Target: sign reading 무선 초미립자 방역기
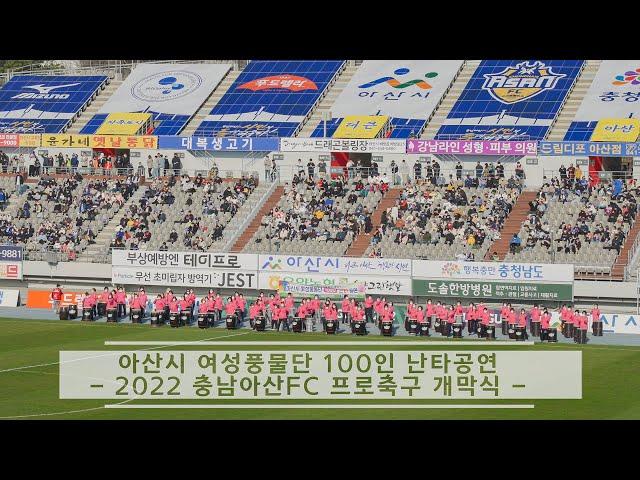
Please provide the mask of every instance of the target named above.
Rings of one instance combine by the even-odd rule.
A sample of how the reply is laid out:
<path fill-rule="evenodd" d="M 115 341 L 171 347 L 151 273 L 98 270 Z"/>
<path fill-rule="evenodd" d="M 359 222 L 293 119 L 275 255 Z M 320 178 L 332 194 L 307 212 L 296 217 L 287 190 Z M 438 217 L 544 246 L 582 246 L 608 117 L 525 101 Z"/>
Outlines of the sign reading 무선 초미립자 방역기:
<path fill-rule="evenodd" d="M 280 139 L 280 151 L 285 152 L 349 152 L 402 154 L 406 154 L 406 141 L 403 139 L 348 139 L 326 138 L 290 138 L 286 137 Z"/>
<path fill-rule="evenodd" d="M 437 261 L 413 260 L 413 294 L 431 296 L 534 300 L 573 301 L 573 286 L 574 274 L 573 265 L 565 264 L 541 264 L 489 262 Z"/>
<path fill-rule="evenodd" d="M 536 155 L 537 151 L 537 142 L 533 141 L 486 141 L 480 140 L 476 141 L 470 140 L 421 140 L 409 139 L 407 142 L 407 154 L 445 154 L 478 155 Z"/>
<path fill-rule="evenodd" d="M 142 251 L 112 250 L 112 283 L 117 284 L 135 284 L 176 286 L 228 288 L 257 288 L 257 254 L 240 254 L 197 252 L 176 252 Z"/>
<path fill-rule="evenodd" d="M 409 276 L 392 276 L 386 277 L 359 275 L 317 274 L 294 272 L 259 271 L 258 288 L 268 290 L 276 290 L 282 293 L 291 293 L 295 295 L 341 298 L 345 295 L 352 297 L 361 298 L 368 294 L 385 296 L 398 295 L 411 295 L 411 280 Z"/>
<path fill-rule="evenodd" d="M 158 136 L 158 148 L 163 149 L 197 150 L 208 151 L 259 151 L 270 152 L 279 150 L 279 138 L 272 138 L 250 137 L 241 138 L 221 137 L 188 137 Z"/>
<path fill-rule="evenodd" d="M 0 245 L 0 279 L 7 280 L 23 280 L 23 249 L 21 246 L 9 245 Z"/>

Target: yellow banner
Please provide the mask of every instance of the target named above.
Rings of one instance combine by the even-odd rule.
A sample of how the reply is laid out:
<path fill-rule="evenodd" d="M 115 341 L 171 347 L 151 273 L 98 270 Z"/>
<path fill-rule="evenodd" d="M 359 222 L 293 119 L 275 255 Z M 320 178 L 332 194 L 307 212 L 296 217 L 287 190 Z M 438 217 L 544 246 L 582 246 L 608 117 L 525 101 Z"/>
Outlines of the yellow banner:
<path fill-rule="evenodd" d="M 91 135 L 91 148 L 105 148 L 128 149 L 157 149 L 158 141 L 158 136 L 137 136 L 115 135 Z"/>
<path fill-rule="evenodd" d="M 141 132 L 141 128 L 150 122 L 152 115 L 148 113 L 110 113 L 96 132 L 96 134 L 129 135 L 135 135 Z"/>
<path fill-rule="evenodd" d="M 603 119 L 599 121 L 591 136 L 591 141 L 611 141 L 634 142 L 637 140 L 640 133 L 640 119 L 626 118 L 628 119 Z"/>
<path fill-rule="evenodd" d="M 41 147 L 71 148 L 90 148 L 90 135 L 64 134 L 41 134 Z"/>
<path fill-rule="evenodd" d="M 158 136 L 138 136 L 116 135 L 84 135 L 62 134 L 42 134 L 41 147 L 74 148 L 104 148 L 127 149 L 157 149 L 158 141 Z"/>
<path fill-rule="evenodd" d="M 18 138 L 20 147 L 39 147 L 41 144 L 41 134 L 19 134 Z"/>
<path fill-rule="evenodd" d="M 350 115 L 344 118 L 334 133 L 332 138 L 347 138 L 370 139 L 377 138 L 381 131 L 385 127 L 389 120 L 389 116 L 376 116 Z"/>

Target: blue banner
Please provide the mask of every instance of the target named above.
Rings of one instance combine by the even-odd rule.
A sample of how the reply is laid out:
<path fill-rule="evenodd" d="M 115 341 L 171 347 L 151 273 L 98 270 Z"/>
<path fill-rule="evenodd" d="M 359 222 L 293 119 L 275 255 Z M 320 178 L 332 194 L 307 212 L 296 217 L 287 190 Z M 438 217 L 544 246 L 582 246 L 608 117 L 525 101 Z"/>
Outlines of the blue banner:
<path fill-rule="evenodd" d="M 236 138 L 222 137 L 218 138 L 212 137 L 190 137 L 158 136 L 158 149 L 165 149 L 191 150 L 210 151 L 223 151 L 227 152 L 238 151 L 279 151 L 279 138 L 264 138 L 254 137 Z"/>
<path fill-rule="evenodd" d="M 21 262 L 23 259 L 23 246 L 7 245 L 0 245 L 0 262 Z"/>
<path fill-rule="evenodd" d="M 614 157 L 625 156 L 640 156 L 640 143 L 608 142 L 565 142 L 560 141 L 556 142 L 539 142 L 538 147 L 538 156 L 545 156 L 582 155 L 591 156 L 610 156 Z"/>

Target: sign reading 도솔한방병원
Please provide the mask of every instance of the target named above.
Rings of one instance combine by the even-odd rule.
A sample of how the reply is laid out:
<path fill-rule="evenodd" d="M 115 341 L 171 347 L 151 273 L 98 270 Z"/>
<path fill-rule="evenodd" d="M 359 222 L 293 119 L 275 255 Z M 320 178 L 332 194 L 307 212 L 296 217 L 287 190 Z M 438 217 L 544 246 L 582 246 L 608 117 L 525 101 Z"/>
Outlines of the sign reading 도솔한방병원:
<path fill-rule="evenodd" d="M 521 300 L 536 301 L 573 301 L 573 284 L 557 284 L 513 282 L 500 282 L 469 280 L 435 280 L 413 279 L 412 284 L 413 294 L 417 296 L 448 297 L 459 297 L 479 299 Z"/>
<path fill-rule="evenodd" d="M 582 399 L 582 351 L 341 351 L 335 348 L 331 350 L 296 351 L 282 350 L 273 351 L 265 350 L 218 351 L 214 349 L 194 351 L 60 351 L 60 399 L 198 399 L 202 400 L 239 399 L 353 400 L 358 399 L 394 400 L 419 399 Z"/>

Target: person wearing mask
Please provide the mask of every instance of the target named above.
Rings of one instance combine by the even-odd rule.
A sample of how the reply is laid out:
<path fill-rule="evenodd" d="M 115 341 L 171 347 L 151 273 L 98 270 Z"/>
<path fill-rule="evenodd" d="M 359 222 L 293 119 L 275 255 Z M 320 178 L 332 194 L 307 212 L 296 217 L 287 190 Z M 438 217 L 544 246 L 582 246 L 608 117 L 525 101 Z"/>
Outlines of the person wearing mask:
<path fill-rule="evenodd" d="M 602 325 L 601 312 L 599 308 L 598 304 L 594 304 L 593 308 L 591 310 L 592 331 L 594 336 L 602 336 L 602 329 L 603 331 Z"/>
<path fill-rule="evenodd" d="M 228 319 L 233 318 L 233 328 L 236 328 L 238 321 L 236 317 L 236 304 L 232 296 L 228 297 L 225 306 L 224 304 L 225 318 Z"/>
<path fill-rule="evenodd" d="M 50 297 L 52 301 L 52 307 L 56 314 L 60 314 L 60 309 L 61 303 L 63 296 L 63 292 L 60 285 L 61 284 L 57 284 L 55 288 L 51 291 Z"/>
<path fill-rule="evenodd" d="M 126 316 L 126 293 L 123 287 L 119 287 L 116 292 L 117 310 L 117 318 L 121 318 Z"/>

